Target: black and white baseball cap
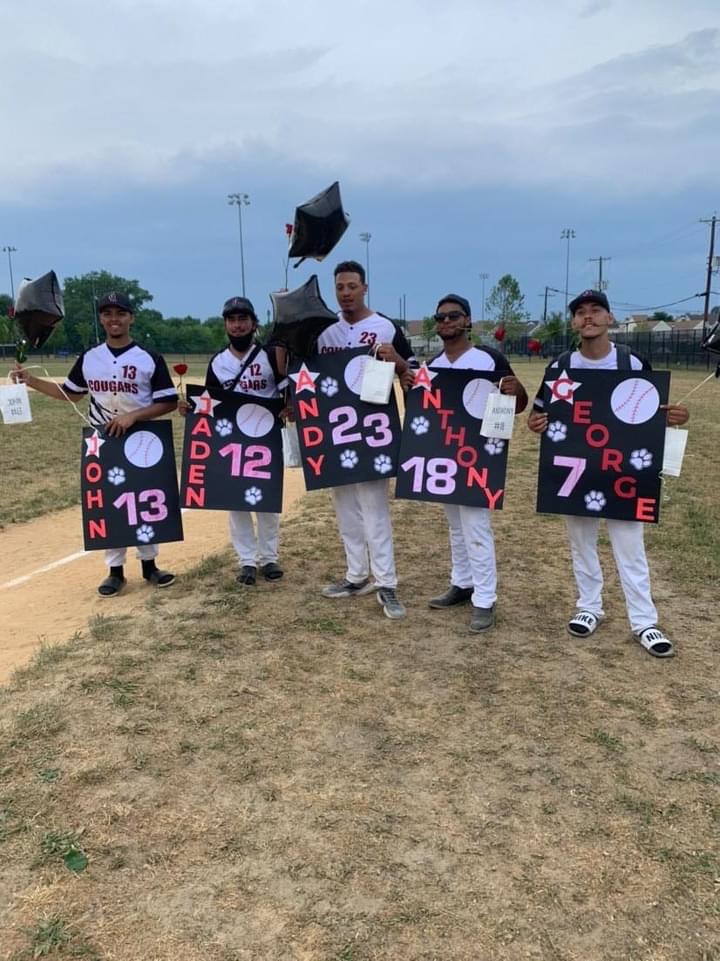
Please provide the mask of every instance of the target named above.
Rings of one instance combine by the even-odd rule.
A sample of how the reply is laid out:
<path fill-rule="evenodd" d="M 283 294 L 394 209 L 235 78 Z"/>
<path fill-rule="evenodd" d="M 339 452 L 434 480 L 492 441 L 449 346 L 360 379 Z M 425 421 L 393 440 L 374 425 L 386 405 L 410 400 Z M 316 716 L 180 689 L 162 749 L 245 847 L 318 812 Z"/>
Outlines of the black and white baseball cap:
<path fill-rule="evenodd" d="M 111 292 L 100 299 L 97 304 L 97 311 L 101 313 L 104 309 L 115 308 L 132 313 L 134 313 L 134 308 L 129 298 L 126 294 L 118 292 Z"/>
<path fill-rule="evenodd" d="M 598 304 L 609 312 L 610 308 L 609 302 L 607 296 L 601 291 L 589 289 L 576 296 L 568 305 L 568 309 L 573 316 L 576 311 L 582 304 L 589 303 Z"/>
<path fill-rule="evenodd" d="M 223 317 L 233 313 L 245 313 L 249 314 L 256 320 L 258 319 L 251 301 L 247 298 L 238 296 L 228 299 L 224 304 L 222 313 Z"/>

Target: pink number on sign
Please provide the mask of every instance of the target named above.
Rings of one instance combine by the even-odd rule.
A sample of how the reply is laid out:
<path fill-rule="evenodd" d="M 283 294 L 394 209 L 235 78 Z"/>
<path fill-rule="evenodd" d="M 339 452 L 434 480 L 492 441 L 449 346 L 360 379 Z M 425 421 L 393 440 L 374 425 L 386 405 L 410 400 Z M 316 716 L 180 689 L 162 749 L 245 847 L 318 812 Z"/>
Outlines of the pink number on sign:
<path fill-rule="evenodd" d="M 427 475 L 426 488 L 428 492 L 441 496 L 447 496 L 454 492 L 456 485 L 454 477 L 457 472 L 457 463 L 449 458 L 432 458 L 427 461 Z M 423 489 L 426 464 L 426 457 L 414 456 L 400 465 L 401 469 L 407 471 L 413 471 L 412 491 L 419 494 Z"/>
<path fill-rule="evenodd" d="M 363 420 L 363 426 L 368 428 L 372 427 L 375 435 L 365 438 L 369 447 L 381 447 L 389 445 L 392 441 L 392 433 L 390 429 L 390 423 L 388 415 L 383 412 L 375 412 L 367 415 Z"/>
<path fill-rule="evenodd" d="M 330 422 L 338 425 L 332 430 L 332 438 L 333 444 L 339 446 L 352 444 L 362 440 L 362 435 L 358 432 L 347 433 L 357 424 L 357 415 L 354 409 L 348 405 L 331 410 L 328 418 Z"/>
<path fill-rule="evenodd" d="M 565 497 L 569 497 L 586 468 L 587 462 L 586 458 L 569 457 L 557 455 L 552 459 L 555 466 L 567 467 L 571 468 L 570 473 L 563 484 L 558 491 L 558 496 Z"/>
<path fill-rule="evenodd" d="M 166 519 L 168 515 L 168 510 L 165 503 L 165 492 L 159 489 L 141 491 L 137 498 L 140 503 L 148 503 L 150 509 L 140 512 L 140 516 L 143 521 L 150 522 L 160 522 Z"/>
<path fill-rule="evenodd" d="M 260 468 L 267 467 L 271 462 L 271 453 L 270 449 L 262 445 L 249 445 L 246 450 L 246 459 L 243 471 L 243 476 L 255 479 L 271 479 L 271 471 L 260 470 Z"/>
<path fill-rule="evenodd" d="M 238 443 L 229 443 L 217 451 L 221 457 L 231 456 L 231 476 L 237 477 L 241 476 L 242 455 L 243 445 Z"/>
<path fill-rule="evenodd" d="M 113 506 L 119 509 L 126 508 L 128 517 L 128 524 L 131 526 L 136 526 L 138 521 L 135 497 L 134 492 L 126 492 L 119 497 L 113 502 Z"/>

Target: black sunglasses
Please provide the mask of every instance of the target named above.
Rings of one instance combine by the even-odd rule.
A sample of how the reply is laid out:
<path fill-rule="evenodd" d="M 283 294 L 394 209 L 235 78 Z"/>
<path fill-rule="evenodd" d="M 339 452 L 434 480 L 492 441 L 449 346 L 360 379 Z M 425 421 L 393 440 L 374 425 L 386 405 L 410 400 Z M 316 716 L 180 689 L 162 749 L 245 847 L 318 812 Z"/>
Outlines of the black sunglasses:
<path fill-rule="evenodd" d="M 436 323 L 440 323 L 447 319 L 455 321 L 467 315 L 462 311 L 454 310 L 456 311 L 442 312 L 435 313 L 433 318 Z"/>

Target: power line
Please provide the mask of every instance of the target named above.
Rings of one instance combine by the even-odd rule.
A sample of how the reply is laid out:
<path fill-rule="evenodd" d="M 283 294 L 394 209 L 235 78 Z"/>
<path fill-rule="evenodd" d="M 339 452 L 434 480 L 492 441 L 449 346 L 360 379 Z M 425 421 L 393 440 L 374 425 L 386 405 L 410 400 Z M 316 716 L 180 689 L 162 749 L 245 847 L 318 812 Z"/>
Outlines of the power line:
<path fill-rule="evenodd" d="M 643 310 L 652 311 L 662 309 L 666 307 L 674 306 L 695 299 L 705 296 L 703 293 L 698 293 L 675 301 L 663 304 L 650 306 L 635 304 L 613 299 L 613 305 L 626 308 L 627 307 L 639 310 Z"/>

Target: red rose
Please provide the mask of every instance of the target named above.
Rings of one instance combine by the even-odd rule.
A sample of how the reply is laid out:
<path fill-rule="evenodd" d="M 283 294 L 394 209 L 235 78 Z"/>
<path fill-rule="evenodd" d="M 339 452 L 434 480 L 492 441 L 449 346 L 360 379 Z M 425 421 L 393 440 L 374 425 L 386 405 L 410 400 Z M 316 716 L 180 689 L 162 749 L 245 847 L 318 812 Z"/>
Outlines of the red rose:
<path fill-rule="evenodd" d="M 188 365 L 185 363 L 178 363 L 173 366 L 173 370 L 180 376 L 182 376 L 187 373 L 188 369 Z"/>

